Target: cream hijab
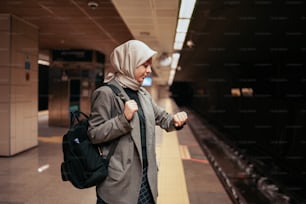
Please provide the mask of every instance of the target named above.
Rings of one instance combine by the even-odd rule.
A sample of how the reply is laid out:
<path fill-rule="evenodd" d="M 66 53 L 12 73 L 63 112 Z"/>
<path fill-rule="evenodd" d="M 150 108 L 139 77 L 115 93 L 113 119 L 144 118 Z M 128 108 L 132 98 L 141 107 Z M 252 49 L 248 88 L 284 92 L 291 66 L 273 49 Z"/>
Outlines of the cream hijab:
<path fill-rule="evenodd" d="M 134 74 L 134 70 L 156 54 L 157 52 L 148 47 L 146 44 L 141 41 L 137 40 L 130 40 L 115 48 L 110 56 L 111 65 L 112 64 L 115 71 L 114 73 L 109 73 L 105 81 L 105 82 L 109 81 L 114 78 L 121 86 L 131 88 L 129 89 L 138 90 L 141 86 L 141 84 L 135 80 Z"/>

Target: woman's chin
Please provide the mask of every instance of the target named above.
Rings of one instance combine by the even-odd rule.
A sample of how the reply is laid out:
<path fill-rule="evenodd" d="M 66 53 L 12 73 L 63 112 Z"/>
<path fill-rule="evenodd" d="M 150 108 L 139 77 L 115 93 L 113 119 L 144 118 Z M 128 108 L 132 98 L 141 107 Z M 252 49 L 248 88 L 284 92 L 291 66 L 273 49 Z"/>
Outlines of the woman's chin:
<path fill-rule="evenodd" d="M 141 79 L 137 80 L 141 85 L 144 81 L 144 79 Z"/>

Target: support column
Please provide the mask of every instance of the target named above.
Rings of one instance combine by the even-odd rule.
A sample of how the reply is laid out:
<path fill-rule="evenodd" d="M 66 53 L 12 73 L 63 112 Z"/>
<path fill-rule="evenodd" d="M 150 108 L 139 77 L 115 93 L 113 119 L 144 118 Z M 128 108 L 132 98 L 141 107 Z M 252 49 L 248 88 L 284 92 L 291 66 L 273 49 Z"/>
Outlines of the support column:
<path fill-rule="evenodd" d="M 0 156 L 11 156 L 18 153 L 35 146 L 38 144 L 38 89 L 38 55 L 39 47 L 38 28 L 35 26 L 17 17 L 7 14 L 0 14 L 0 100 Z"/>

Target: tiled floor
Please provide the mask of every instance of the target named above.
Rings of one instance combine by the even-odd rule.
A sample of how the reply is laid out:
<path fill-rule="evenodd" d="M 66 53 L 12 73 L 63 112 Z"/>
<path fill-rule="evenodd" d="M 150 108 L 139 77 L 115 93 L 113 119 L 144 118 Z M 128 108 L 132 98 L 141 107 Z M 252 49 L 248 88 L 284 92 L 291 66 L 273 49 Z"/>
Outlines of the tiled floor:
<path fill-rule="evenodd" d="M 39 146 L 19 154 L 13 157 L 0 157 L 0 204 L 92 204 L 96 201 L 94 188 L 80 190 L 73 187 L 70 183 L 62 181 L 60 175 L 60 164 L 62 160 L 62 154 L 61 143 L 62 135 L 66 132 L 66 128 L 51 128 L 47 126 L 47 112 L 39 113 Z M 167 133 L 157 128 L 157 157 L 159 165 L 159 191 L 158 204 L 231 204 L 230 200 L 219 182 L 197 143 L 187 125 L 182 131 Z M 170 111 L 175 111 L 176 107 L 169 98 L 161 103 Z"/>

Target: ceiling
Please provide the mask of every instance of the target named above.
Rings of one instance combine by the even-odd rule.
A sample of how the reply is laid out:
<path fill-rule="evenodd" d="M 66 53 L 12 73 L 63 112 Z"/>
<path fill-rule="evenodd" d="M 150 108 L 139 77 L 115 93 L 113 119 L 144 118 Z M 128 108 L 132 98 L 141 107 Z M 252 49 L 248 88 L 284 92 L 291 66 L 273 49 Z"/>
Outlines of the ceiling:
<path fill-rule="evenodd" d="M 173 46 L 177 17 L 179 4 L 179 0 L 128 0 L 94 0 L 99 6 L 93 9 L 88 6 L 88 0 L 0 0 L 0 13 L 9 13 L 17 16 L 39 27 L 39 47 L 42 52 L 55 48 L 67 48 L 90 49 L 98 50 L 106 55 L 106 68 L 109 68 L 108 56 L 114 47 L 130 39 L 138 39 L 145 42 L 159 53 L 169 53 L 173 52 Z M 155 62 L 154 70 L 158 77 L 154 80 L 159 84 L 167 84 L 170 67 L 161 67 Z"/>
<path fill-rule="evenodd" d="M 206 87 L 223 85 L 229 88 L 239 86 L 253 86 L 264 84 L 254 82 L 267 81 L 275 73 L 282 74 L 276 70 L 283 64 L 304 64 L 300 61 L 305 60 L 305 19 L 306 4 L 302 1 L 280 1 L 276 0 L 264 1 L 203 0 L 197 0 L 187 35 L 186 40 L 193 40 L 194 46 L 187 47 L 186 42 L 181 52 L 179 68 L 176 72 L 174 81 L 195 82 L 198 87 Z M 39 27 L 40 51 L 56 48 L 78 48 L 98 50 L 106 55 L 106 70 L 110 67 L 108 56 L 114 47 L 130 39 L 138 39 L 145 42 L 160 54 L 164 52 L 169 54 L 173 52 L 173 45 L 180 0 L 95 0 L 99 5 L 95 10 L 88 6 L 88 0 L 0 0 L 0 13 L 11 13 Z M 161 67 L 156 60 L 153 67 L 157 77 L 153 78 L 156 83 L 164 85 L 168 82 L 170 67 Z M 268 65 L 268 69 L 260 69 Z"/>

